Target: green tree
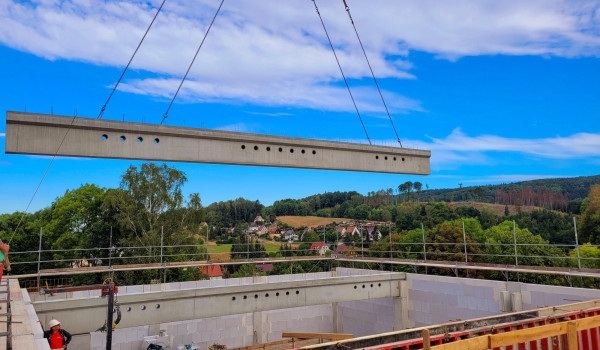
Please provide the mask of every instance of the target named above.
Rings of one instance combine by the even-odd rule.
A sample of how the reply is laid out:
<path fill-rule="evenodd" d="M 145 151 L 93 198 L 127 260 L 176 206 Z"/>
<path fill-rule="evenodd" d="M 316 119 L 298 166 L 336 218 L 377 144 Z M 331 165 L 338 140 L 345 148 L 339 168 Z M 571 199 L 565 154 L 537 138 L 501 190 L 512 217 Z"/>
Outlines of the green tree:
<path fill-rule="evenodd" d="M 421 193 L 422 187 L 422 183 L 420 182 L 414 182 L 413 185 L 414 190 L 417 192 L 417 201 L 419 201 L 420 191 Z"/>
<path fill-rule="evenodd" d="M 541 236 L 532 234 L 528 229 L 522 229 L 517 226 L 513 227 L 513 222 L 509 221 L 505 221 L 484 231 L 486 239 L 485 245 L 486 261 L 490 263 L 503 264 L 514 264 L 514 236 L 516 231 L 518 261 L 519 265 L 536 266 L 563 266 L 565 254 L 561 249 L 547 246 L 549 242 L 543 239 Z"/>
<path fill-rule="evenodd" d="M 580 234 L 582 242 L 591 242 L 596 244 L 600 242 L 600 185 L 593 185 L 590 190 L 588 197 L 583 202 L 581 208 L 582 214 L 580 224 Z"/>
<path fill-rule="evenodd" d="M 584 244 L 579 247 L 579 252 L 581 263 L 581 267 L 584 268 L 600 269 L 600 248 L 593 246 L 589 243 Z M 577 256 L 577 249 L 572 249 L 569 253 L 570 258 L 569 261 L 569 265 L 572 267 L 578 267 Z"/>
<path fill-rule="evenodd" d="M 427 242 L 427 258 L 433 260 L 460 261 L 465 261 L 464 239 L 463 236 L 462 225 L 457 221 L 451 222 L 444 222 L 434 227 L 429 235 Z M 476 243 L 472 236 L 468 235 L 466 237 L 468 261 L 473 261 L 476 255 L 480 255 L 482 251 Z"/>
<path fill-rule="evenodd" d="M 143 258 L 127 259 L 128 263 L 141 262 L 157 262 L 161 244 L 172 247 L 163 249 L 164 261 L 175 261 L 198 260 L 204 258 L 203 240 L 197 236 L 200 222 L 204 216 L 199 196 L 195 194 L 191 195 L 188 204 L 184 206 L 182 191 L 182 187 L 186 180 L 185 174 L 175 168 L 171 168 L 164 164 L 159 166 L 151 163 L 145 163 L 139 168 L 132 166 L 122 175 L 121 188 L 107 191 L 103 205 L 104 209 L 111 213 L 117 222 L 122 236 L 118 243 L 122 246 L 141 246 L 143 250 L 127 251 L 121 253 L 126 256 L 147 256 Z M 169 273 L 171 280 L 177 280 L 187 274 L 182 270 L 174 270 Z M 126 275 L 124 283 L 132 283 L 145 274 Z"/>

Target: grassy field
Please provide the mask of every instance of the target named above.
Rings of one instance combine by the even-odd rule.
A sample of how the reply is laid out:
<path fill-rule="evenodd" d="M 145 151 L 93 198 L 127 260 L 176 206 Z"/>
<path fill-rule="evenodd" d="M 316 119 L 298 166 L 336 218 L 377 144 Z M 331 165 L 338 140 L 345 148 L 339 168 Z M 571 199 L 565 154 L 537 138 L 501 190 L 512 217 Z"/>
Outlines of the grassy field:
<path fill-rule="evenodd" d="M 219 260 L 221 261 L 226 260 L 230 260 L 231 258 L 230 254 L 232 246 L 231 244 L 225 244 L 217 246 L 215 242 L 209 242 L 208 251 L 210 255 L 210 260 Z M 267 243 L 262 241 L 260 242 L 264 245 L 267 252 L 275 252 L 279 250 L 279 244 Z"/>
<path fill-rule="evenodd" d="M 312 216 L 280 216 L 276 219 L 292 227 L 307 227 L 314 228 L 319 226 L 326 225 L 332 223 L 340 223 L 350 221 L 353 219 L 341 218 L 328 218 Z"/>

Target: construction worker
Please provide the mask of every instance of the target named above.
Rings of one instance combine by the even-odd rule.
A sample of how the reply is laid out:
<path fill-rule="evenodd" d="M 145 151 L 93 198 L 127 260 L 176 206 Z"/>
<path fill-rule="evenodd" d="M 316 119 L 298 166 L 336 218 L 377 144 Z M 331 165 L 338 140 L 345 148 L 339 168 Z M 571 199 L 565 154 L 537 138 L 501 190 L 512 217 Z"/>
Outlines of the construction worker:
<path fill-rule="evenodd" d="M 70 342 L 72 337 L 70 333 L 62 329 L 59 321 L 53 318 L 48 324 L 49 330 L 44 331 L 44 336 L 48 341 L 51 349 L 67 349 L 67 346 Z"/>
<path fill-rule="evenodd" d="M 0 240 L 0 262 L 2 262 L 2 266 L 0 268 L 0 283 L 2 278 L 4 267 L 5 265 L 7 269 L 9 272 L 10 270 L 10 264 L 8 261 L 8 256 L 9 248 L 10 248 L 8 244 L 3 243 L 1 239 Z"/>

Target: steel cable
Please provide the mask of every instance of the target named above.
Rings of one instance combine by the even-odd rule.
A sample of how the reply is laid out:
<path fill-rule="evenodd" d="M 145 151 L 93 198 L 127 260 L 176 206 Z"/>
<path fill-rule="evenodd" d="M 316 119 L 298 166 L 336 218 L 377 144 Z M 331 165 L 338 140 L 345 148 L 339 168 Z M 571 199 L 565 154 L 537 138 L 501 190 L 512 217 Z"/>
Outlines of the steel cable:
<path fill-rule="evenodd" d="M 353 19 L 351 15 L 349 7 L 346 2 L 346 0 L 342 0 L 344 4 L 346 10 L 355 32 L 365 58 L 378 91 L 387 114 L 391 123 L 393 129 L 397 138 L 397 140 L 402 148 L 402 144 L 399 137 L 391 116 L 387 106 L 376 78 L 369 60 L 361 40 Z"/>
<path fill-rule="evenodd" d="M 109 95 L 108 99 L 103 106 L 97 118 L 98 119 L 102 118 L 107 105 L 112 97 L 117 88 L 121 81 L 125 73 L 128 69 L 133 59 L 137 53 L 141 45 L 145 39 L 149 31 L 156 19 L 158 15 L 161 11 L 166 1 L 167 0 L 163 0 L 159 8 L 153 18 L 151 22 L 137 46 L 130 59 L 117 82 Z"/>
<path fill-rule="evenodd" d="M 189 72 L 194 63 L 197 56 L 199 52 L 202 47 L 205 40 L 217 17 L 224 2 L 224 0 L 222 0 L 209 26 L 190 64 L 183 78 L 180 83 L 178 88 L 169 105 L 160 123 L 161 126 L 164 121 L 168 116 L 168 114 L 183 84 L 186 79 Z"/>
<path fill-rule="evenodd" d="M 317 5 L 316 0 L 312 0 L 315 6 L 315 8 L 320 20 L 331 48 L 343 78 L 348 91 L 356 111 L 359 118 L 364 131 L 369 142 L 369 144 L 372 144 L 361 116 L 356 104 L 355 99 L 354 99 L 350 88 L 340 63 L 329 35 Z"/>

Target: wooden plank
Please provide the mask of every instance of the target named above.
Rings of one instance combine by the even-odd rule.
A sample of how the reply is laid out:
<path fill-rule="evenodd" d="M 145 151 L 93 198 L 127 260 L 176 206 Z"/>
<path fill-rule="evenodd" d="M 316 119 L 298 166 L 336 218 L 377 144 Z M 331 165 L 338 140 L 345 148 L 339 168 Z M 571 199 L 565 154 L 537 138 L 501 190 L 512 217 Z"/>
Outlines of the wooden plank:
<path fill-rule="evenodd" d="M 489 339 L 490 335 L 487 335 L 479 337 L 471 338 L 455 342 L 448 343 L 431 347 L 431 350 L 484 350 L 489 348 Z"/>
<path fill-rule="evenodd" d="M 423 333 L 423 350 L 429 350 L 431 349 L 430 332 L 428 329 L 424 329 L 422 333 Z"/>
<path fill-rule="evenodd" d="M 576 323 L 571 321 L 572 322 L 567 322 L 567 329 L 568 345 L 568 349 L 571 350 L 578 350 L 578 335 L 577 330 Z"/>
<path fill-rule="evenodd" d="M 353 334 L 331 333 L 315 333 L 293 332 L 283 332 L 281 337 L 288 338 L 314 339 L 327 339 L 338 340 L 349 339 L 353 338 Z"/>
<path fill-rule="evenodd" d="M 566 323 L 562 322 L 543 326 L 536 327 L 504 333 L 491 335 L 489 347 L 494 348 L 512 345 L 514 344 L 523 343 L 535 340 L 563 334 L 566 334 Z"/>
<path fill-rule="evenodd" d="M 7 348 L 7 342 L 8 338 L 6 336 L 2 336 L 1 338 L 0 336 L 0 350 L 6 350 Z"/>
<path fill-rule="evenodd" d="M 593 316 L 595 317 L 590 317 L 578 319 L 574 322 L 576 322 L 576 326 L 578 331 L 585 330 L 592 328 L 599 327 L 600 325 L 600 316 Z"/>

